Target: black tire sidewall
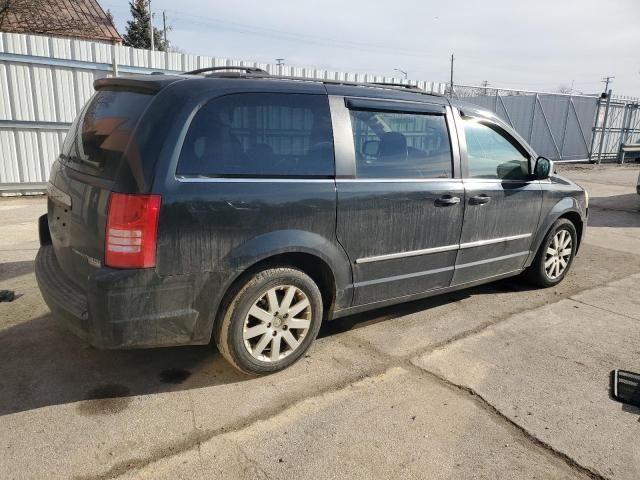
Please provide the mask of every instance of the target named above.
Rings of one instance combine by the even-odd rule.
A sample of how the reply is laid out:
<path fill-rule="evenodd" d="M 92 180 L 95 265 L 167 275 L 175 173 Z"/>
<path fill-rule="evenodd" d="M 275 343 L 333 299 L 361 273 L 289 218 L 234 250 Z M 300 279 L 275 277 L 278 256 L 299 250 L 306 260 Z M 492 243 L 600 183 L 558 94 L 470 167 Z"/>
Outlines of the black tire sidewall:
<path fill-rule="evenodd" d="M 577 233 L 574 224 L 567 219 L 562 218 L 556 221 L 545 238 L 535 259 L 535 280 L 543 286 L 552 286 L 556 285 L 562 281 L 568 273 L 574 260 L 577 247 Z M 560 276 L 555 279 L 549 278 L 544 267 L 546 256 L 546 252 L 550 245 L 554 237 L 560 230 L 565 230 L 571 235 L 572 243 L 571 247 L 572 251 L 567 266 Z"/>
<path fill-rule="evenodd" d="M 227 329 L 225 349 L 231 356 L 236 367 L 247 373 L 256 375 L 272 373 L 284 369 L 298 360 L 309 348 L 315 339 L 321 326 L 323 311 L 322 297 L 319 289 L 310 277 L 299 270 L 291 268 L 276 268 L 263 271 L 249 278 L 230 304 L 222 327 Z M 248 352 L 244 344 L 243 331 L 246 315 L 253 304 L 270 289 L 280 285 L 292 285 L 303 291 L 310 302 L 312 313 L 311 326 L 300 346 L 294 351 L 278 362 L 263 362 L 256 359 Z"/>

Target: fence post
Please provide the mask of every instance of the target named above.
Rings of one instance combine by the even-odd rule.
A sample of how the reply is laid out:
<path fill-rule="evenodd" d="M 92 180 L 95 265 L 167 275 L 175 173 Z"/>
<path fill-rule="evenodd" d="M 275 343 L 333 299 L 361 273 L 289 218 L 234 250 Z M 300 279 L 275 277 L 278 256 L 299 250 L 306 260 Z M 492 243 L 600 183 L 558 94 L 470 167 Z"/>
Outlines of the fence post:
<path fill-rule="evenodd" d="M 603 123 L 601 133 L 599 148 L 597 162 L 599 165 L 601 162 L 601 158 L 604 141 L 605 133 L 607 124 L 612 92 L 610 89 L 607 93 L 607 102 L 605 108 Z"/>
<path fill-rule="evenodd" d="M 596 138 L 596 134 L 598 130 L 598 124 L 602 103 L 602 96 L 598 100 L 595 118 L 594 120 L 594 124 L 592 128 L 592 136 L 590 145 L 588 153 L 589 157 L 589 162 L 594 164 L 593 156 Z"/>

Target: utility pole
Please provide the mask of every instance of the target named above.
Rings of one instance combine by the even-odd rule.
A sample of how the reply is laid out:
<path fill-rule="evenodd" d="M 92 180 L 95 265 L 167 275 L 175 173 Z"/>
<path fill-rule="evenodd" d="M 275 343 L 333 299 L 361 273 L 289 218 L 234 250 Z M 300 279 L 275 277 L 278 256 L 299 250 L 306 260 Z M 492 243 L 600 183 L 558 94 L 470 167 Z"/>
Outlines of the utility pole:
<path fill-rule="evenodd" d="M 395 71 L 401 72 L 399 73 L 403 74 L 405 80 L 409 79 L 408 78 L 408 72 L 404 70 L 397 68 L 392 69 Z"/>
<path fill-rule="evenodd" d="M 605 87 L 604 91 L 605 93 L 609 91 L 609 84 L 613 82 L 614 76 L 607 76 L 602 79 L 602 83 L 605 83 Z"/>
<path fill-rule="evenodd" d="M 154 51 L 155 49 L 154 37 L 153 20 L 153 16 L 151 4 L 151 0 L 148 0 L 148 4 L 150 20 L 150 38 L 151 50 Z"/>
<path fill-rule="evenodd" d="M 163 15 L 162 13 L 163 19 L 163 35 L 164 47 L 165 51 L 168 51 L 167 35 L 166 16 L 166 11 L 163 10 Z"/>
<path fill-rule="evenodd" d="M 455 55 L 451 54 L 451 60 L 450 58 L 451 63 L 450 70 L 450 88 L 449 97 L 452 98 L 453 94 L 453 76 L 454 60 L 454 56 Z"/>

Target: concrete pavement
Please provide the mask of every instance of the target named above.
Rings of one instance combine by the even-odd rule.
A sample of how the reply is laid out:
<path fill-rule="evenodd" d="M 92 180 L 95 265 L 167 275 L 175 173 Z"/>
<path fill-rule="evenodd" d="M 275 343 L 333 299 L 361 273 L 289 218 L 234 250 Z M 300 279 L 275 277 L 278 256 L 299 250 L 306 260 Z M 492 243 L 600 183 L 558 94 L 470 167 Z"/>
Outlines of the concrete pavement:
<path fill-rule="evenodd" d="M 609 166 L 597 168 L 569 167 L 566 174 L 590 189 L 592 201 L 590 227 L 583 249 L 567 279 L 555 289 L 537 290 L 515 278 L 443 296 L 354 316 L 325 325 L 316 344 L 307 357 L 283 373 L 252 380 L 231 370 L 211 346 L 124 352 L 101 352 L 85 346 L 53 319 L 39 297 L 32 271 L 37 239 L 35 219 L 45 207 L 41 198 L 0 200 L 0 289 L 13 288 L 21 296 L 14 302 L 0 304 L 0 478 L 282 478 L 609 478 L 630 479 L 640 477 L 640 412 L 607 399 L 608 372 L 615 367 L 640 371 L 640 309 L 637 291 L 640 275 L 640 198 L 633 195 L 638 168 Z"/>

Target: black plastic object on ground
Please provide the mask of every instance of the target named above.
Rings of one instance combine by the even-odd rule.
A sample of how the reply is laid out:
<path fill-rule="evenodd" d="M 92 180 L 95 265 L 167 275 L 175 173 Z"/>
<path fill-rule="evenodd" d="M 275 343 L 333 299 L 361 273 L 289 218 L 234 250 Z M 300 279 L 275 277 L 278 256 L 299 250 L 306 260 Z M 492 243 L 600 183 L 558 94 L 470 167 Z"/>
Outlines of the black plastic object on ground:
<path fill-rule="evenodd" d="M 14 300 L 15 298 L 15 292 L 10 290 L 1 290 L 0 293 L 0 302 L 10 302 Z"/>
<path fill-rule="evenodd" d="M 612 370 L 610 379 L 611 383 L 611 397 L 615 400 L 630 405 L 640 407 L 640 374 L 623 370 Z"/>

